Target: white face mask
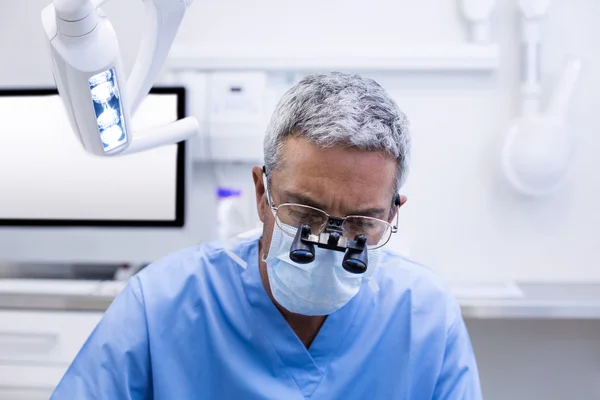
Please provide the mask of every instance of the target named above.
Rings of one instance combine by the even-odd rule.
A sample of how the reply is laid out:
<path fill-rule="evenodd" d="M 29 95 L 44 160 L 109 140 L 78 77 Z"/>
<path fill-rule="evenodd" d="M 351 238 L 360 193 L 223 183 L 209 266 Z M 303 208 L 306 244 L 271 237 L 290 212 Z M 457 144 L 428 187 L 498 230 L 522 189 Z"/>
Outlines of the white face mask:
<path fill-rule="evenodd" d="M 366 272 L 362 274 L 354 274 L 347 271 L 343 268 L 342 264 L 345 253 L 337 251 L 319 248 L 315 248 L 315 260 L 308 264 L 298 264 L 290 260 L 289 253 L 294 238 L 283 232 L 278 225 L 279 221 L 275 223 L 268 255 L 265 259 L 270 287 L 274 298 L 283 307 L 293 313 L 309 316 L 321 316 L 330 314 L 347 304 L 358 292 L 363 281 L 368 282 L 373 275 L 378 264 L 380 253 L 379 249 L 368 251 L 368 267 Z M 296 229 L 290 227 L 289 231 L 295 234 Z"/>

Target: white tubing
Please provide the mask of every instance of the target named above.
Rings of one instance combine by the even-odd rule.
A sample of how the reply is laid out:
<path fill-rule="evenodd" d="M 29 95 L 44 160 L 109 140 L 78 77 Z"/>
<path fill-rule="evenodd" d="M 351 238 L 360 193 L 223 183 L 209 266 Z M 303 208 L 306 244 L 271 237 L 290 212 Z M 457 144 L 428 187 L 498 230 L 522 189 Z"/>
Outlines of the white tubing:
<path fill-rule="evenodd" d="M 554 92 L 549 102 L 546 114 L 565 119 L 574 89 L 575 89 L 580 74 L 581 66 L 581 61 L 578 59 L 570 59 L 565 66 L 562 77 L 555 87 Z"/>

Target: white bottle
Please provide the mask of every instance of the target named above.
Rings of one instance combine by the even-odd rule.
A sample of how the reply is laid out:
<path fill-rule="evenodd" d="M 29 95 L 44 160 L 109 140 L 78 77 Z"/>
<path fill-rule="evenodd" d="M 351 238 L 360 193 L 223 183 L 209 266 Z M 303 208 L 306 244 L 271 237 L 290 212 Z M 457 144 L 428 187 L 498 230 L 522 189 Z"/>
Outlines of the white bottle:
<path fill-rule="evenodd" d="M 244 228 L 246 223 L 244 215 L 244 205 L 242 201 L 242 191 L 234 188 L 218 187 L 217 190 L 217 217 L 218 239 L 221 241 L 226 241 L 236 235 L 244 231 Z"/>

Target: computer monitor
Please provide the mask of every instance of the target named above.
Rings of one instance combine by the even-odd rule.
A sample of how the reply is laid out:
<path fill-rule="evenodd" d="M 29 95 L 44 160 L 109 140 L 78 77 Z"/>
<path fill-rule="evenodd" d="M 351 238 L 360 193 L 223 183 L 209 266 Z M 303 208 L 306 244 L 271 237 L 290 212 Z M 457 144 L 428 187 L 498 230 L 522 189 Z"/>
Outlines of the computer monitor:
<path fill-rule="evenodd" d="M 100 157 L 87 153 L 71 129 L 64 106 L 55 88 L 39 89 L 0 89 L 0 226 L 57 227 L 180 227 L 184 226 L 185 142 L 126 156 Z M 145 128 L 167 123 L 185 117 L 185 90 L 182 86 L 153 88 L 132 119 L 131 125 L 136 133 Z"/>

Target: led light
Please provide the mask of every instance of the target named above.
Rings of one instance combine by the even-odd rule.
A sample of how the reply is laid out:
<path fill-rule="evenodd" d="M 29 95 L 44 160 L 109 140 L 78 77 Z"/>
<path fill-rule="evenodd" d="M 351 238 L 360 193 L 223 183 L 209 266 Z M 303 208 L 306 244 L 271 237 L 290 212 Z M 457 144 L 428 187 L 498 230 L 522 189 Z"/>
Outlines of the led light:
<path fill-rule="evenodd" d="M 102 72 L 93 76 L 89 79 L 89 82 L 90 86 L 96 86 L 100 84 L 108 81 L 111 80 L 112 76 L 112 70 L 109 70 Z"/>
<path fill-rule="evenodd" d="M 114 91 L 114 86 L 112 82 L 104 82 L 91 89 L 92 99 L 97 102 L 102 104 L 106 103 L 113 97 Z"/>
<path fill-rule="evenodd" d="M 105 150 L 109 150 L 117 147 L 126 141 L 126 137 L 123 132 L 119 125 L 114 125 L 101 132 L 101 138 L 105 148 Z"/>
<path fill-rule="evenodd" d="M 88 81 L 99 134 L 105 152 L 112 150 L 125 144 L 128 142 L 123 114 L 122 105 L 119 96 L 119 89 L 115 72 L 112 68 L 90 77 Z"/>
<path fill-rule="evenodd" d="M 109 107 L 107 107 L 97 119 L 98 126 L 101 130 L 105 130 L 110 127 L 119 123 L 119 116 L 117 113 L 117 111 Z"/>

